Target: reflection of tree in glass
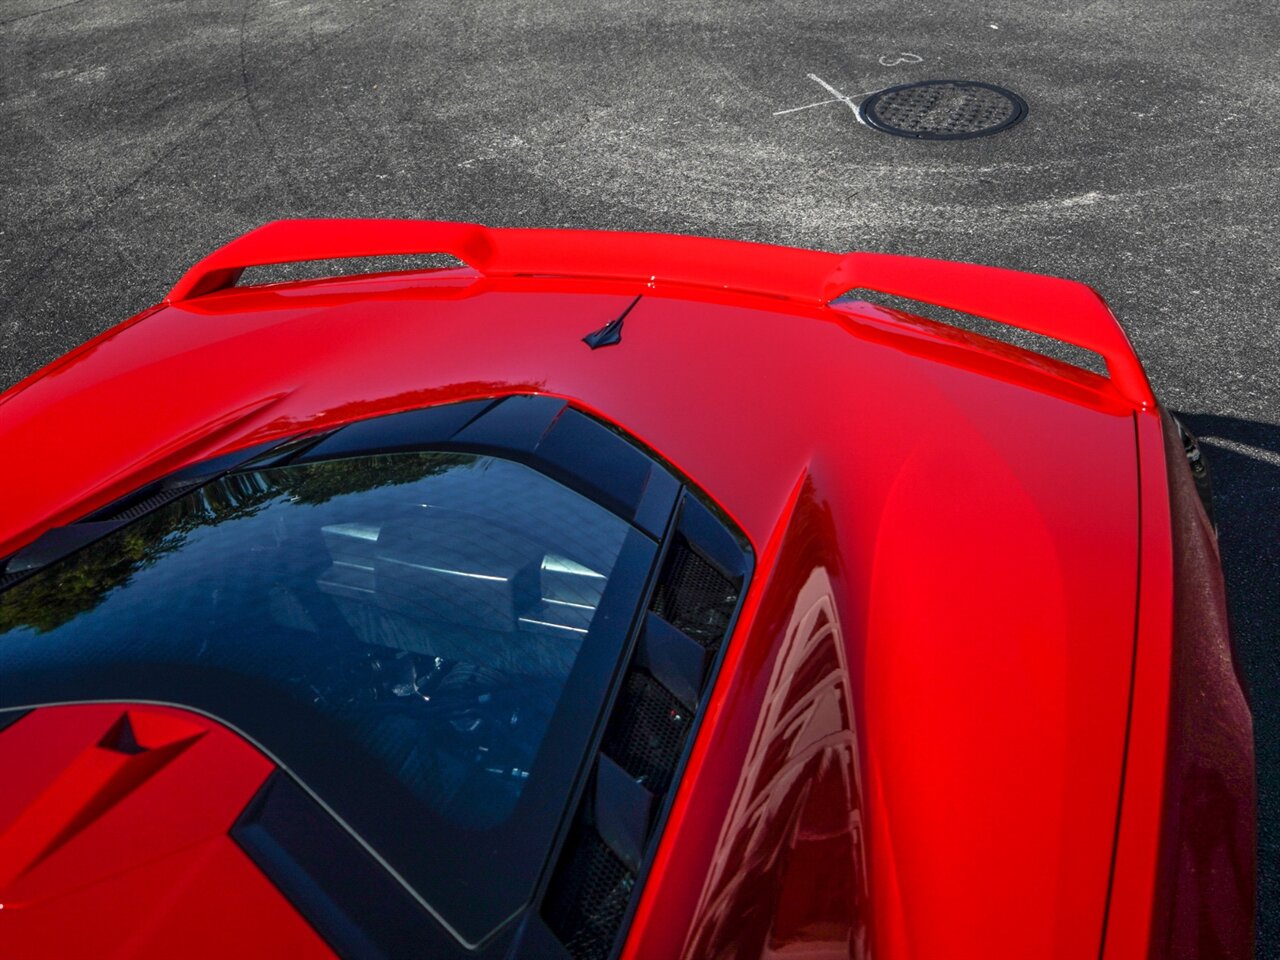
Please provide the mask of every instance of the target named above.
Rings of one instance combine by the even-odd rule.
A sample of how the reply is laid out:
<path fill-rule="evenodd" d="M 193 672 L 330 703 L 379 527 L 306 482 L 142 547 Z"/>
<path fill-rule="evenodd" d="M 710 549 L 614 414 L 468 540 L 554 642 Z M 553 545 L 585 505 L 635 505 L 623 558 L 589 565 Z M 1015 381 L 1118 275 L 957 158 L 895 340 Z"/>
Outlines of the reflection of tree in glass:
<path fill-rule="evenodd" d="M 446 453 L 376 455 L 232 474 L 212 482 L 152 512 L 0 594 L 0 633 L 26 625 L 43 634 L 98 606 L 112 590 L 128 583 L 134 574 L 183 546 L 193 530 L 253 516 L 270 503 L 283 499 L 313 505 L 322 504 L 337 496 L 410 483 L 457 468 L 475 466 L 484 462 L 473 455 Z"/>

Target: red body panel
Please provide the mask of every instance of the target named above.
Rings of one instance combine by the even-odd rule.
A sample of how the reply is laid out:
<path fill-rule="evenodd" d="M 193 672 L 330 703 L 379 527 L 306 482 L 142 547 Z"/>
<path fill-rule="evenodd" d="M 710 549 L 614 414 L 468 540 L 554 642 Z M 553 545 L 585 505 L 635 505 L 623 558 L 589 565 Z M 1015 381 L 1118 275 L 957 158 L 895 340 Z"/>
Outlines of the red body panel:
<path fill-rule="evenodd" d="M 1227 621 L 1225 591 L 1212 527 L 1199 503 L 1174 428 L 1154 411 L 1137 418 L 1142 455 L 1143 571 L 1124 800 L 1119 828 L 1105 960 L 1142 956 L 1157 958 L 1253 957 L 1256 808 L 1251 715 L 1235 673 Z"/>
<path fill-rule="evenodd" d="M 0 733 L 0 768 L 5 771 L 0 813 L 0 957 L 139 958 L 244 956 L 249 943 L 255 956 L 332 957 L 322 940 L 226 834 L 274 766 L 240 738 L 203 717 L 173 709 L 148 706 L 93 705 L 42 708 Z"/>
<path fill-rule="evenodd" d="M 626 957 L 875 956 L 882 957 L 1097 956 L 1106 923 L 1108 956 L 1138 956 L 1151 944 L 1171 683 L 1173 565 L 1164 460 L 1149 390 L 1077 285 L 986 288 L 1003 274 L 792 251 L 706 247 L 682 237 L 664 254 L 652 238 L 610 239 L 593 252 L 580 234 L 542 252 L 547 265 L 572 253 L 590 278 L 516 276 L 538 249 L 528 236 L 477 234 L 464 224 L 446 247 L 487 274 L 472 269 L 215 292 L 248 263 L 267 262 L 263 238 L 216 254 L 175 287 L 174 304 L 99 340 L 76 358 L 0 398 L 0 451 L 20 451 L 24 469 L 6 472 L 0 492 L 0 555 L 184 463 L 263 440 L 437 402 L 532 391 L 566 397 L 647 442 L 711 494 L 744 529 L 759 555 L 755 575 L 628 938 Z M 1108 357 L 1111 381 L 869 304 L 824 301 L 852 284 L 901 293 L 1015 322 L 1053 290 L 1045 310 L 1093 317 L 1082 340 Z M 413 231 L 372 251 L 368 238 L 323 243 L 283 259 L 424 250 Z M 620 315 L 640 293 L 618 347 L 590 351 L 579 338 Z M 741 257 L 729 280 L 755 293 L 707 289 L 718 263 Z"/>

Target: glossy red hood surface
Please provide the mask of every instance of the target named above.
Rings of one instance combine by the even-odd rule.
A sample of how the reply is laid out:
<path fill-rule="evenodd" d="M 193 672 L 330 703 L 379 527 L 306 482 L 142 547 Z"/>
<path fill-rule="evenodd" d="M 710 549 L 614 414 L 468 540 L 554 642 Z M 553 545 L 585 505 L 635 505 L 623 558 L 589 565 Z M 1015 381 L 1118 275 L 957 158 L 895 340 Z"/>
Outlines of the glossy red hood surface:
<path fill-rule="evenodd" d="M 727 934 L 753 827 L 788 788 L 788 773 L 829 748 L 841 757 L 865 869 L 856 903 L 881 957 L 1097 956 L 1117 817 L 1134 629 L 1138 552 L 1138 485 L 1132 407 L 1118 401 L 1107 381 L 862 304 L 808 305 L 767 297 L 620 281 L 488 279 L 460 271 L 221 292 L 161 309 L 117 330 L 0 402 L 0 555 L 185 462 L 274 437 L 426 404 L 520 392 L 554 393 L 617 423 L 679 467 L 722 505 L 750 536 L 761 562 L 679 801 L 684 812 L 654 908 L 668 911 L 646 955 L 713 955 Z M 618 345 L 591 351 L 580 338 L 621 315 L 637 296 Z"/>

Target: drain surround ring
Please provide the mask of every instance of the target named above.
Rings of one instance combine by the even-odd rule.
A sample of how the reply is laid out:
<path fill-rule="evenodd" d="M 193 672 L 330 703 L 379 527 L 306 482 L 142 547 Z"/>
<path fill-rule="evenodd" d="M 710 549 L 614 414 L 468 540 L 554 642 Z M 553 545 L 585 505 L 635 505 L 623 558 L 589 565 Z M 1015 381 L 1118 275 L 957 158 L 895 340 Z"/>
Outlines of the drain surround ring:
<path fill-rule="evenodd" d="M 961 140 L 991 135 L 1010 128 L 1022 120 L 1028 112 L 1026 101 L 1010 90 L 986 82 L 963 80 L 928 80 L 888 88 L 874 93 L 862 101 L 858 108 L 858 117 L 872 128 L 891 135 L 914 139 L 943 140 Z"/>

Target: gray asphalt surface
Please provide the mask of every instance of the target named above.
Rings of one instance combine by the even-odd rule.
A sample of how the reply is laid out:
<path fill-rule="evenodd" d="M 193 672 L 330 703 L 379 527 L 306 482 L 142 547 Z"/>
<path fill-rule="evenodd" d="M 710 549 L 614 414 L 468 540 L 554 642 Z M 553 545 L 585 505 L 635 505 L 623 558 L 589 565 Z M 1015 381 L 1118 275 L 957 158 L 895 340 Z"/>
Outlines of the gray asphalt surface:
<path fill-rule="evenodd" d="M 1214 474 L 1234 627 L 1252 689 L 1260 780 L 1260 956 L 1280 956 L 1280 370 L 1277 150 L 1280 146 L 1280 7 L 1272 3 L 1171 0 L 1028 3 L 902 2 L 475 3 L 350 0 L 214 2 L 0 0 L 0 386 L 7 386 L 86 338 L 160 298 L 189 263 L 242 231 L 273 217 L 347 215 L 453 218 L 508 225 L 667 230 L 842 250 L 854 248 L 969 260 L 1078 278 L 1100 289 L 1122 319 L 1161 397 L 1204 437 Z M 991 138 L 958 143 L 907 142 L 859 126 L 845 101 L 777 114 L 833 96 L 810 73 L 855 102 L 868 92 L 917 79 L 955 77 L 1002 83 L 1025 96 L 1031 113 L 1018 128 Z"/>

